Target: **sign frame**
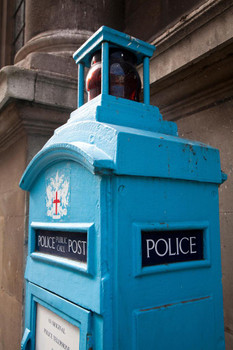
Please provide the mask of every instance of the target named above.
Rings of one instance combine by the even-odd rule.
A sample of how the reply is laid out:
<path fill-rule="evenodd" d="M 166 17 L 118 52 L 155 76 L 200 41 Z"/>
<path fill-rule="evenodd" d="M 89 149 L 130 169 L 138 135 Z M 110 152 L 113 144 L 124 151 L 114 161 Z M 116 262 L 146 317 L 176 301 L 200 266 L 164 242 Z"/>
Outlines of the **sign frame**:
<path fill-rule="evenodd" d="M 73 232 L 67 231 L 42 230 L 41 230 L 36 230 L 36 247 L 35 251 L 37 252 L 60 257 L 79 262 L 80 263 L 87 264 L 87 232 L 83 232 L 77 231 Z"/>
<path fill-rule="evenodd" d="M 134 255 L 133 254 L 134 277 L 157 273 L 171 272 L 181 270 L 196 268 L 203 268 L 211 266 L 210 250 L 209 227 L 209 221 L 188 221 L 186 222 L 175 222 L 153 223 L 133 223 L 133 249 Z M 167 264 L 155 265 L 142 267 L 141 233 L 143 231 L 149 231 L 147 232 L 156 231 L 163 232 L 170 231 L 179 231 L 192 230 L 203 230 L 203 260 L 198 260 L 178 262 L 174 262 Z"/>
<path fill-rule="evenodd" d="M 37 303 L 49 310 L 56 314 L 68 322 L 79 328 L 80 332 L 80 337 L 79 350 L 86 350 L 88 342 L 91 338 L 90 336 L 91 332 L 91 312 L 76 305 L 48 291 L 29 282 L 27 285 L 26 307 L 30 311 L 25 314 L 25 327 L 31 331 L 32 335 L 30 340 L 31 344 L 30 348 L 35 349 L 36 337 L 36 321 Z"/>
<path fill-rule="evenodd" d="M 54 223 L 36 222 L 32 222 L 30 226 L 29 234 L 30 239 L 29 244 L 29 254 L 32 259 L 37 260 L 54 265 L 59 266 L 66 269 L 78 270 L 78 271 L 94 276 L 94 232 L 95 232 L 93 223 Z M 87 247 L 86 245 L 87 253 L 87 262 L 83 262 L 53 255 L 47 254 L 40 252 L 36 251 L 36 230 L 43 230 L 54 231 L 67 232 L 71 233 L 80 232 L 87 233 Z"/>
<path fill-rule="evenodd" d="M 203 251 L 203 230 L 193 230 L 166 230 L 168 231 L 161 230 L 141 231 L 141 241 L 142 263 L 142 267 L 152 266 L 182 262 L 195 261 L 204 260 Z"/>

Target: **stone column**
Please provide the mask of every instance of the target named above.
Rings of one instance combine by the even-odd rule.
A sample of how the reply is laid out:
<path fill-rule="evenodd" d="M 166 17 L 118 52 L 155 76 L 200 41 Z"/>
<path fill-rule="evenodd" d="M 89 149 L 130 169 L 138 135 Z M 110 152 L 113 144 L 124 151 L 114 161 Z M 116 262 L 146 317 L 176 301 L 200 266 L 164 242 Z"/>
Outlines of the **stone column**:
<path fill-rule="evenodd" d="M 71 0 L 39 0 L 27 0 L 25 14 L 25 44 L 15 56 L 15 63 L 26 68 L 37 69 L 55 72 L 67 75 L 73 75 L 75 65 L 72 59 L 73 52 L 95 32 L 101 25 L 107 25 L 117 29 L 122 30 L 124 22 L 124 9 L 122 0 L 115 1 L 109 0 L 102 1 L 98 0 L 75 1 Z"/>

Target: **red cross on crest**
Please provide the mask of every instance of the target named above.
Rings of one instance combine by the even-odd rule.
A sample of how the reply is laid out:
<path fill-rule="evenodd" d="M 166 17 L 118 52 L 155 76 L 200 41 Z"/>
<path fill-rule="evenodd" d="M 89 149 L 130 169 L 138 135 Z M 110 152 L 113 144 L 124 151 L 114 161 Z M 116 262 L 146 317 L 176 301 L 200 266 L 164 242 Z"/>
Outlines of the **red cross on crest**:
<path fill-rule="evenodd" d="M 47 177 L 46 186 L 46 206 L 47 216 L 49 216 L 53 219 L 58 220 L 64 216 L 66 216 L 69 205 L 70 191 L 70 169 L 62 169 L 58 171 Z"/>
<path fill-rule="evenodd" d="M 56 197 L 53 201 L 53 202 L 55 205 L 55 215 L 57 215 L 58 211 L 57 212 L 58 206 L 58 205 L 60 202 L 59 198 L 58 200 L 58 194 L 56 190 Z"/>

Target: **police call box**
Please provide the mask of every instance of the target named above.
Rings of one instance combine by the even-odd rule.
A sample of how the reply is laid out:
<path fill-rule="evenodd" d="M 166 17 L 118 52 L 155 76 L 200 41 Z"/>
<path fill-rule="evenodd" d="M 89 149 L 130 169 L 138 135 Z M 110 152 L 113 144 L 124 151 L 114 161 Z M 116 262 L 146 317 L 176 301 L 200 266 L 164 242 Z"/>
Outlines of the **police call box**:
<path fill-rule="evenodd" d="M 78 109 L 72 113 L 67 123 L 55 131 L 54 135 L 34 158 L 24 173 L 20 184 L 21 188 L 30 192 L 28 253 L 25 275 L 26 285 L 25 330 L 20 349 L 53 350 L 63 349 L 72 350 L 141 350 L 146 349 L 169 350 L 224 350 L 224 336 L 221 275 L 218 187 L 225 179 L 225 175 L 221 172 L 219 152 L 207 145 L 178 138 L 176 123 L 164 122 L 157 107 L 151 106 L 149 102 L 149 59 L 154 51 L 154 47 L 139 40 L 103 26 L 73 55 L 79 69 Z M 135 65 L 142 64 L 144 71 L 144 99 L 142 103 L 136 100 L 139 86 L 138 75 L 132 67 L 133 56 Z M 84 104 L 84 71 L 90 68 L 92 72 L 88 76 L 89 101 Z"/>

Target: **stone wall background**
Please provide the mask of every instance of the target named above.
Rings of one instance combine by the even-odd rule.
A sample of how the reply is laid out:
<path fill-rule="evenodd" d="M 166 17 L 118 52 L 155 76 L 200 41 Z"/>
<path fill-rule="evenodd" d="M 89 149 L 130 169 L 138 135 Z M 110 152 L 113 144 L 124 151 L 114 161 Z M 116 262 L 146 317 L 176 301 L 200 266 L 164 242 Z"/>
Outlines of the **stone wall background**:
<path fill-rule="evenodd" d="M 66 121 L 71 111 L 76 108 L 77 69 L 72 58 L 72 53 L 96 30 L 103 24 L 125 32 L 156 45 L 156 52 L 151 61 L 151 103 L 158 105 L 164 118 L 177 122 L 180 136 L 209 144 L 220 149 L 222 168 L 228 175 L 228 180 L 219 188 L 224 305 L 226 345 L 226 350 L 233 349 L 233 278 L 231 274 L 233 241 L 232 229 L 233 225 L 233 163 L 232 159 L 233 141 L 233 85 L 233 0 L 183 0 L 176 2 L 169 0 L 107 0 L 103 1 L 39 0 L 0 0 L 0 189 L 0 350 L 14 350 L 19 348 L 23 330 L 24 300 L 24 285 L 23 276 L 27 251 L 27 217 L 28 199 L 26 194 L 18 188 L 18 184 L 26 165 L 52 134 L 54 129 Z M 16 22 L 23 24 L 20 34 L 21 42 L 16 37 Z"/>

